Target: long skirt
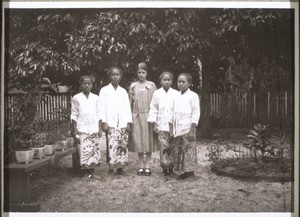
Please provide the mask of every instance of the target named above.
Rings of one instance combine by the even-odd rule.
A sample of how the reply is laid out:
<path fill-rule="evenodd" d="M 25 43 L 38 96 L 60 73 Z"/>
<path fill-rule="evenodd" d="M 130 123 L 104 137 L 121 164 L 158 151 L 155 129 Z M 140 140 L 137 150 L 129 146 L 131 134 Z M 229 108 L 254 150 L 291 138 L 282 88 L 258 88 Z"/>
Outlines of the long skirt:
<path fill-rule="evenodd" d="M 172 149 L 171 151 L 170 142 L 170 136 L 169 132 L 163 131 L 159 131 L 158 134 L 159 147 L 160 157 L 160 164 L 163 169 L 170 169 L 174 167 Z"/>
<path fill-rule="evenodd" d="M 158 151 L 158 142 L 157 137 L 154 132 L 152 124 L 148 123 L 147 121 L 148 115 L 148 111 L 147 113 L 139 112 L 141 113 L 134 114 L 132 115 L 133 119 L 132 128 L 132 146 L 130 150 L 137 153 L 152 152 Z"/>
<path fill-rule="evenodd" d="M 80 166 L 83 170 L 85 168 L 89 169 L 101 164 L 101 155 L 100 150 L 101 138 L 97 137 L 96 134 L 88 135 L 90 134 L 83 133 L 79 133 L 80 139 L 79 137 L 80 143 L 78 147 Z"/>
<path fill-rule="evenodd" d="M 174 172 L 178 173 L 180 175 L 184 173 L 185 172 L 190 172 L 195 171 L 195 170 L 197 166 L 197 154 L 196 149 L 195 142 L 189 140 L 188 138 L 188 134 L 184 134 L 186 135 L 179 136 L 174 138 L 173 150 L 174 158 Z"/>
<path fill-rule="evenodd" d="M 118 168 L 123 168 L 128 165 L 128 142 L 129 136 L 128 132 L 126 132 L 125 128 L 120 129 L 110 128 L 108 133 L 107 136 L 107 155 L 108 159 L 107 160 L 111 169 Z"/>

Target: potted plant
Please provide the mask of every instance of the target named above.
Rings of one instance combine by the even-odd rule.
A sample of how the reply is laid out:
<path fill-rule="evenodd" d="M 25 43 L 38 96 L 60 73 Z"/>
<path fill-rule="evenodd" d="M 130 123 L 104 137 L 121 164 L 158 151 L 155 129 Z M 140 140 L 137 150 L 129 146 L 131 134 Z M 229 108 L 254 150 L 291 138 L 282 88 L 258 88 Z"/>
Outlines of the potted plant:
<path fill-rule="evenodd" d="M 44 158 L 46 154 L 44 145 L 45 141 L 45 137 L 43 137 L 39 134 L 36 134 L 31 142 L 31 146 L 34 151 L 34 158 L 39 159 L 40 159 Z"/>
<path fill-rule="evenodd" d="M 57 129 L 56 137 L 58 141 L 57 140 L 56 146 L 56 150 L 60 151 L 67 150 L 68 147 L 73 146 L 73 138 L 70 138 L 70 134 L 69 127 L 64 124 L 59 123 L 58 122 L 56 130 Z"/>
<path fill-rule="evenodd" d="M 70 135 L 67 139 L 68 143 L 69 148 L 70 147 L 74 147 L 74 138 L 71 136 Z"/>
<path fill-rule="evenodd" d="M 67 150 L 68 146 L 69 143 L 67 139 L 63 140 L 61 140 L 57 141 L 55 146 L 55 150 L 60 151 L 62 151 Z"/>
<path fill-rule="evenodd" d="M 18 163 L 24 163 L 28 164 L 28 163 L 32 162 L 34 154 L 34 150 L 31 149 L 30 145 L 30 141 L 25 139 L 19 138 L 15 140 L 15 156 Z"/>
<path fill-rule="evenodd" d="M 31 147 L 31 138 L 33 134 L 32 126 L 31 123 L 20 128 L 20 132 L 17 136 L 14 142 L 14 144 L 15 156 L 18 163 L 24 163 L 28 164 L 29 163 L 33 160 L 34 152 Z"/>
<path fill-rule="evenodd" d="M 49 132 L 47 135 L 45 142 L 45 154 L 48 155 L 53 155 L 55 151 L 55 146 L 56 140 L 55 136 L 53 132 Z"/>

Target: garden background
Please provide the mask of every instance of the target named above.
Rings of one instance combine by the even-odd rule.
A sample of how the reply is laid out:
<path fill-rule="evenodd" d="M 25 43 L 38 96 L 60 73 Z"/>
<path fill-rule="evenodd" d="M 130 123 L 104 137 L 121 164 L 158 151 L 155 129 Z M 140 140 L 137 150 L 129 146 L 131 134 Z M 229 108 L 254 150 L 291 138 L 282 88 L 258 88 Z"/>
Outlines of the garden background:
<path fill-rule="evenodd" d="M 189 9 L 173 8 L 155 9 L 151 8 L 143 9 L 113 9 L 5 9 L 5 68 L 4 72 L 5 86 L 5 127 L 4 158 L 5 164 L 14 159 L 12 153 L 18 145 L 14 139 L 27 129 L 33 134 L 54 130 L 57 136 L 68 133 L 71 96 L 79 92 L 78 80 L 81 75 L 88 74 L 94 76 L 95 82 L 92 92 L 98 94 L 100 89 L 108 83 L 107 69 L 114 65 L 121 67 L 125 74 L 120 85 L 127 88 L 136 77 L 135 66 L 143 60 L 150 66 L 149 79 L 159 85 L 158 77 L 163 70 L 170 70 L 176 77 L 182 72 L 192 73 L 194 80 L 191 89 L 199 94 L 201 102 L 201 117 L 198 128 L 200 145 L 203 140 L 220 141 L 227 133 L 220 133 L 221 128 L 226 129 L 228 133 L 240 128 L 245 129 L 242 133 L 246 139 L 246 130 L 258 123 L 268 126 L 276 132 L 286 132 L 290 136 L 289 145 L 293 145 L 294 107 L 294 9 L 221 9 L 199 8 Z M 175 211 L 199 211 L 212 210 L 209 206 L 205 209 L 190 208 L 186 210 L 175 204 Z M 250 205 L 248 211 L 272 211 L 277 209 L 273 207 L 252 209 Z M 242 140 L 235 139 L 234 136 L 226 142 L 243 144 Z M 294 200 L 290 199 L 288 208 L 284 207 L 278 210 L 289 211 Z M 283 192 L 287 191 L 291 198 L 291 187 L 283 187 Z M 143 211 L 144 206 L 132 208 L 136 211 Z M 155 211 L 163 211 L 168 210 L 159 206 Z M 52 212 L 55 206 L 43 209 Z M 219 211 L 226 211 L 226 207 L 220 206 Z M 237 212 L 238 206 L 230 209 Z M 128 210 L 121 211 L 132 211 L 128 205 Z M 172 85 L 176 88 L 176 82 Z M 242 211 L 248 210 L 244 207 Z"/>

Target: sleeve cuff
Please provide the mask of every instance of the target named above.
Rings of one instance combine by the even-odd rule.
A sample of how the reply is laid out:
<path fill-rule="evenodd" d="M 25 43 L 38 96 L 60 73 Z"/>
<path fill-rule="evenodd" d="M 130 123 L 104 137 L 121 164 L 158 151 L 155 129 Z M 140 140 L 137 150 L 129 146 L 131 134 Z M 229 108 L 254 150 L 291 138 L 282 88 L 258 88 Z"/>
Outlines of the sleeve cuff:
<path fill-rule="evenodd" d="M 78 118 L 75 116 L 71 116 L 71 120 L 73 120 L 77 122 Z"/>
<path fill-rule="evenodd" d="M 156 117 L 152 116 L 148 116 L 147 122 L 155 122 L 156 124 Z"/>

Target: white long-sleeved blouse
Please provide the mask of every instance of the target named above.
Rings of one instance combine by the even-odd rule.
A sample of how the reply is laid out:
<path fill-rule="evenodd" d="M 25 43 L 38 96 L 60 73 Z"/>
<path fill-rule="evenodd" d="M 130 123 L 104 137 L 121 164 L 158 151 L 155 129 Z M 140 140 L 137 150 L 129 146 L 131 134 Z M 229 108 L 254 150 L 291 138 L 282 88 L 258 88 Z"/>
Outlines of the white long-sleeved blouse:
<path fill-rule="evenodd" d="M 119 86 L 115 89 L 112 85 L 113 84 L 109 84 L 101 89 L 99 94 L 100 110 L 100 117 L 102 121 L 107 123 L 109 127 L 120 128 L 126 128 L 128 123 L 132 123 L 132 118 L 130 105 L 129 98 L 128 94 L 125 89 Z"/>
<path fill-rule="evenodd" d="M 163 87 L 162 87 L 157 90 L 154 93 L 150 104 L 150 108 L 148 118 L 148 120 L 146 121 L 156 123 L 159 131 L 169 131 L 169 123 L 172 123 L 172 112 L 174 104 L 174 101 L 178 91 L 174 90 L 176 89 L 171 88 L 166 92 Z"/>
<path fill-rule="evenodd" d="M 191 126 L 194 122 L 197 126 L 200 118 L 200 103 L 198 95 L 194 92 L 189 89 L 183 94 L 182 95 L 180 91 L 178 91 L 174 101 L 173 120 L 173 129 L 174 137 L 180 136 L 189 133 Z"/>
<path fill-rule="evenodd" d="M 71 120 L 73 120 L 77 122 L 77 130 L 80 132 L 88 133 L 90 134 L 98 132 L 98 123 L 100 119 L 99 100 L 98 102 L 99 99 L 97 95 L 92 93 L 89 94 L 88 99 L 83 92 L 82 92 L 77 94 L 72 98 L 71 113 Z"/>

